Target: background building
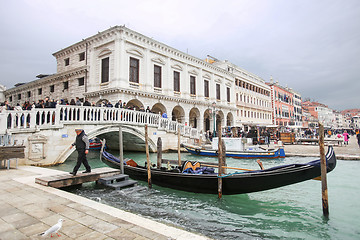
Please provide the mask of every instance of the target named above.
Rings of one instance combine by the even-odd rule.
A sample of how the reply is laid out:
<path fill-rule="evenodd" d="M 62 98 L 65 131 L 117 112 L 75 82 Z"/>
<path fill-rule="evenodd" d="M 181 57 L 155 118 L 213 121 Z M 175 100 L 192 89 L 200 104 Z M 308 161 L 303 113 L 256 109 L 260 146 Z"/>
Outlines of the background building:
<path fill-rule="evenodd" d="M 273 124 L 283 127 L 291 126 L 295 125 L 294 105 L 293 98 L 294 100 L 294 95 L 290 90 L 290 89 L 286 87 L 282 87 L 276 80 L 275 84 L 271 78 L 270 83 L 266 83 L 270 86 L 271 90 L 271 94 L 273 111 Z"/>

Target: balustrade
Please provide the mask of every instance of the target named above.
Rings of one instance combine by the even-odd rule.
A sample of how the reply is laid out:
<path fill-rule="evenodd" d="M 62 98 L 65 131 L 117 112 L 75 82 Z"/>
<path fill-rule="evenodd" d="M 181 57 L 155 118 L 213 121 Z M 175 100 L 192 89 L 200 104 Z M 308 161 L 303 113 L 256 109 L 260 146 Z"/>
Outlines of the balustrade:
<path fill-rule="evenodd" d="M 139 126 L 143 126 L 146 124 L 151 127 L 155 127 L 166 132 L 176 133 L 179 127 L 182 135 L 193 138 L 198 138 L 199 135 L 198 130 L 171 120 L 164 118 L 157 114 L 119 108 L 81 106 L 63 105 L 57 105 L 56 108 L 34 108 L 31 110 L 3 110 L 0 113 L 0 133 L 5 134 L 7 129 L 32 129 L 39 128 L 43 129 L 50 128 L 60 128 L 65 124 L 69 125 L 72 124 L 118 124 L 122 123 Z"/>

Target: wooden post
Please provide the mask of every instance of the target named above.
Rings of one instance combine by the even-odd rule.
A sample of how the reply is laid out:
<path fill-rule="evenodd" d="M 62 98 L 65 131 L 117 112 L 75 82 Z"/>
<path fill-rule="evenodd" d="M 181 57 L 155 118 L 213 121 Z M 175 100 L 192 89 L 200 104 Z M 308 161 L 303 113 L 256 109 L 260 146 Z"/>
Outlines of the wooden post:
<path fill-rule="evenodd" d="M 147 165 L 148 181 L 148 186 L 151 190 L 152 187 L 151 178 L 151 163 L 149 158 L 149 154 L 148 139 L 148 126 L 146 123 L 145 128 L 145 143 L 146 153 Z"/>
<path fill-rule="evenodd" d="M 157 168 L 160 169 L 162 165 L 162 141 L 161 137 L 158 137 L 157 144 Z"/>
<path fill-rule="evenodd" d="M 119 153 L 120 167 L 121 173 L 124 174 L 124 170 L 123 153 L 123 138 L 122 129 L 122 125 L 119 125 Z"/>
<path fill-rule="evenodd" d="M 221 127 L 219 123 L 218 128 L 218 198 L 221 199 L 222 197 L 222 181 L 223 179 L 221 177 L 224 172 L 223 168 L 225 156 L 226 152 L 225 145 L 222 139 Z"/>
<path fill-rule="evenodd" d="M 322 193 L 322 203 L 323 213 L 324 217 L 328 218 L 329 214 L 328 203 L 328 198 L 327 179 L 327 170 L 325 154 L 324 145 L 324 127 L 322 123 L 319 123 L 319 146 L 320 150 L 321 168 L 321 173 Z"/>
<path fill-rule="evenodd" d="M 180 141 L 180 127 L 178 124 L 178 142 L 177 146 L 178 152 L 178 166 L 181 166 L 181 159 L 180 144 L 181 144 Z"/>

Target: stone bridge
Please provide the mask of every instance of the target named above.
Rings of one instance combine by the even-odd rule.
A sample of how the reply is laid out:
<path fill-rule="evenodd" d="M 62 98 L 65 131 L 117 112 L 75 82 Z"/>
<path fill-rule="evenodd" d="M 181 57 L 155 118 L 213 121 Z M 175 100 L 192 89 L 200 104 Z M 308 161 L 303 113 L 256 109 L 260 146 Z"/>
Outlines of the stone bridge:
<path fill-rule="evenodd" d="M 122 126 L 123 138 L 123 146 L 124 150 L 135 151 L 145 151 L 145 125 L 148 125 L 149 145 L 149 150 L 155 153 L 156 149 L 157 138 L 161 136 L 164 150 L 175 149 L 177 145 L 177 133 L 180 129 L 181 141 L 195 140 L 200 138 L 200 132 L 196 129 L 184 125 L 166 118 L 162 118 L 159 114 L 148 113 L 139 111 L 116 108 L 79 106 L 57 105 L 56 108 L 32 108 L 32 110 L 20 110 L 22 109 L 8 110 L 0 109 L 0 144 L 3 144 L 10 139 L 15 140 L 15 145 L 25 145 L 25 158 L 21 164 L 30 165 L 51 165 L 64 162 L 74 150 L 69 148 L 75 139 L 76 135 L 74 129 L 79 128 L 84 129 L 89 138 L 97 137 L 106 139 L 109 148 L 114 149 L 119 149 L 119 126 Z"/>

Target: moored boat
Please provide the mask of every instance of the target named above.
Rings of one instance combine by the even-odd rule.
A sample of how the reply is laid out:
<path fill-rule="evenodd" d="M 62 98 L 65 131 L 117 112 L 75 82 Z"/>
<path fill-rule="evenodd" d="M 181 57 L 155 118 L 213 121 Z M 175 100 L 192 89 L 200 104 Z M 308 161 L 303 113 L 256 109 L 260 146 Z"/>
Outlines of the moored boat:
<path fill-rule="evenodd" d="M 226 157 L 239 158 L 285 158 L 285 152 L 283 147 L 279 147 L 274 149 L 268 149 L 262 148 L 258 146 L 246 146 L 247 139 L 235 138 L 223 138 L 226 148 Z M 218 156 L 217 145 L 218 147 L 218 139 L 214 138 L 211 147 L 202 147 L 189 144 L 185 143 L 182 143 L 182 146 L 190 153 L 194 155 L 215 157 Z"/>
<path fill-rule="evenodd" d="M 102 144 L 99 138 L 92 138 L 94 139 L 89 139 L 89 149 L 92 150 L 100 150 L 102 146 Z M 106 144 L 105 147 L 106 149 Z"/>
<path fill-rule="evenodd" d="M 315 178 L 321 176 L 320 159 L 303 164 L 291 164 L 274 167 L 267 169 L 232 173 L 227 175 L 220 176 L 223 180 L 223 195 L 241 194 L 262 191 L 272 189 L 297 183 Z M 217 194 L 218 188 L 218 175 L 214 173 L 205 174 L 187 173 L 183 163 L 182 167 L 175 168 L 168 170 L 168 168 L 151 168 L 151 180 L 153 184 L 169 188 L 185 191 L 198 193 Z M 147 168 L 136 164 L 133 160 L 125 159 L 124 172 L 132 178 L 138 180 L 147 181 Z M 119 159 L 102 149 L 101 154 L 102 161 L 110 167 L 119 168 Z M 327 167 L 327 172 L 331 172 L 336 167 L 336 157 L 333 148 L 330 146 L 326 155 Z"/>

